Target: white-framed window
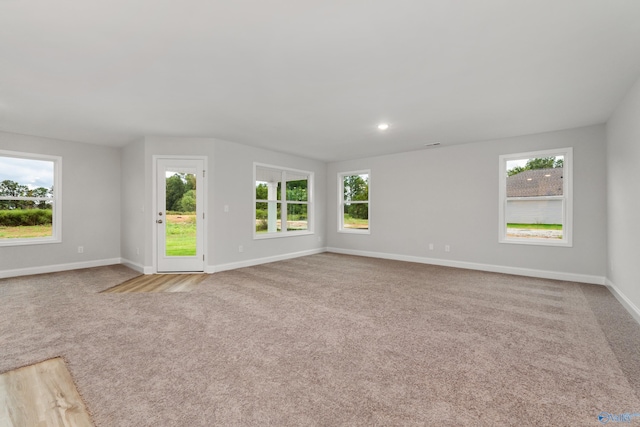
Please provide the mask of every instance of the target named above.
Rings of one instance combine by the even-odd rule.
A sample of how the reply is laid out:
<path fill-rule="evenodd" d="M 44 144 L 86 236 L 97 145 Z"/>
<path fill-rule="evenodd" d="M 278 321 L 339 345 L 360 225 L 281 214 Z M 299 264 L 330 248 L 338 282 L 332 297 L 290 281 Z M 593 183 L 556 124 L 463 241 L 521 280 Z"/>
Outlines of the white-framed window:
<path fill-rule="evenodd" d="M 338 173 L 338 231 L 348 233 L 370 234 L 370 219 L 370 187 L 371 175 L 370 170 L 359 170 L 361 171 L 342 172 Z"/>
<path fill-rule="evenodd" d="M 61 242 L 61 173 L 62 157 L 0 150 L 0 246 L 26 245 L 33 244 L 56 243 Z"/>
<path fill-rule="evenodd" d="M 557 246 L 572 246 L 572 200 L 573 196 L 572 177 L 572 148 L 557 149 L 504 155 L 499 156 L 499 243 L 507 243 Z"/>
<path fill-rule="evenodd" d="M 313 234 L 313 172 L 305 171 L 258 163 L 254 163 L 254 222 L 253 226 L 255 239 Z"/>

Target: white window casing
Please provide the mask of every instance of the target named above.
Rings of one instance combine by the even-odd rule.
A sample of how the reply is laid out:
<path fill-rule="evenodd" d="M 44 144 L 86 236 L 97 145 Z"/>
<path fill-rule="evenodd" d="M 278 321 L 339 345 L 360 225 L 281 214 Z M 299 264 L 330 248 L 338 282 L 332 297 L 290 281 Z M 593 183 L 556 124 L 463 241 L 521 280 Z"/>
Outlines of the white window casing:
<path fill-rule="evenodd" d="M 371 234 L 371 170 L 356 170 L 358 171 L 339 172 L 337 175 L 337 190 L 338 198 L 337 202 L 338 206 L 337 212 L 338 222 L 338 232 L 342 233 L 357 234 Z M 364 183 L 366 194 L 360 189 L 356 199 L 350 195 L 345 195 L 345 178 L 349 178 L 358 179 Z M 359 218 L 350 218 L 351 222 L 347 223 L 345 221 L 346 212 L 352 205 L 359 213 Z"/>
<path fill-rule="evenodd" d="M 503 155 L 499 156 L 499 243 L 571 247 L 573 234 L 573 148 L 564 148 Z M 512 164 L 523 165 L 527 160 L 549 158 L 562 158 L 562 168 L 535 169 L 527 170 L 509 177 L 507 171 Z M 526 225 L 534 224 L 562 224 L 561 231 L 548 231 L 527 229 Z M 525 224 L 520 230 L 515 224 Z M 527 185 L 534 190 L 527 193 Z M 510 229 L 506 224 L 513 224 Z"/>
<path fill-rule="evenodd" d="M 313 196 L 314 172 L 259 163 L 255 162 L 253 170 L 254 174 L 253 205 L 253 233 L 254 239 L 264 239 L 297 236 L 314 234 L 313 213 L 314 207 Z M 306 189 L 298 188 L 298 195 L 290 195 L 287 189 L 295 193 L 296 189 L 289 189 L 288 183 L 306 180 Z M 267 191 L 266 198 L 258 198 L 257 194 L 260 189 L 264 193 L 265 186 Z M 280 196 L 277 195 L 280 189 Z"/>
<path fill-rule="evenodd" d="M 4 159 L 9 162 L 13 159 L 20 161 L 33 161 L 50 163 L 53 165 L 51 175 L 47 177 L 52 180 L 52 191 L 50 195 L 44 196 L 16 196 L 0 195 L 0 201 L 11 202 L 17 202 L 22 201 L 36 203 L 46 203 L 51 205 L 52 216 L 51 235 L 43 237 L 0 238 L 0 246 L 12 246 L 41 244 L 60 243 L 62 240 L 62 157 L 56 156 L 0 150 L 0 159 Z M 15 181 L 11 178 L 7 179 L 7 174 L 0 174 L 0 182 L 6 180 L 10 180 L 22 185 L 29 185 L 29 183 Z"/>

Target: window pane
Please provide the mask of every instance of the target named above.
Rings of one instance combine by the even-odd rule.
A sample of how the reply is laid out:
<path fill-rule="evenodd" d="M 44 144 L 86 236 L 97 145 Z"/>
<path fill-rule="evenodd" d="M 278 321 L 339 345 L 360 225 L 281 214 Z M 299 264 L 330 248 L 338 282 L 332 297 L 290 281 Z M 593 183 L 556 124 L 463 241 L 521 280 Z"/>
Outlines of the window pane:
<path fill-rule="evenodd" d="M 367 230 L 369 227 L 369 219 L 368 221 L 369 213 L 369 203 L 350 203 L 348 202 L 344 204 L 343 221 L 343 229 L 358 229 Z"/>
<path fill-rule="evenodd" d="M 290 231 L 304 230 L 308 230 L 308 217 L 307 219 L 308 206 L 305 204 L 295 204 L 291 203 L 287 205 L 287 230 Z"/>
<path fill-rule="evenodd" d="M 556 149 L 500 156 L 501 167 L 500 208 L 499 214 L 502 225 L 499 230 L 499 242 L 554 246 L 572 246 L 572 214 L 573 210 L 572 195 L 572 147 Z"/>
<path fill-rule="evenodd" d="M 41 209 L 37 208 L 24 209 L 18 208 L 7 208 L 7 206 L 12 206 L 18 204 L 24 201 L 0 201 L 0 239 L 17 239 L 32 238 L 53 237 L 53 220 L 53 202 L 46 203 L 46 207 Z"/>
<path fill-rule="evenodd" d="M 181 214 L 179 213 L 171 214 L 167 213 L 166 218 L 166 256 L 192 256 L 196 255 L 197 247 L 197 234 L 196 217 L 195 212 L 189 212 Z"/>
<path fill-rule="evenodd" d="M 556 156 L 554 157 L 532 158 L 507 161 L 507 197 L 529 197 L 552 196 L 563 196 L 563 190 L 564 156 Z"/>
<path fill-rule="evenodd" d="M 281 188 L 281 182 L 266 182 L 256 181 L 256 200 L 280 200 Z"/>
<path fill-rule="evenodd" d="M 562 239 L 563 231 L 563 200 L 508 200 L 506 206 L 506 215 L 507 237 L 512 238 L 520 238 L 524 239 L 533 238 L 556 239 Z"/>
<path fill-rule="evenodd" d="M 368 174 L 362 174 L 360 175 L 351 175 L 343 177 L 343 181 L 344 201 L 368 201 Z"/>
<path fill-rule="evenodd" d="M 286 196 L 288 201 L 308 201 L 308 197 L 307 190 L 308 181 L 306 178 L 299 180 L 291 181 L 287 181 L 286 186 L 287 187 Z"/>
<path fill-rule="evenodd" d="M 0 156 L 0 239 L 24 239 L 48 237 L 53 237 L 53 211 L 54 161 L 4 156 Z M 19 200 L 16 198 L 29 198 Z"/>
<path fill-rule="evenodd" d="M 266 182 L 261 182 L 257 181 L 256 184 L 256 200 L 268 200 L 268 186 Z"/>
<path fill-rule="evenodd" d="M 266 167 L 256 166 L 256 200 L 281 200 L 280 196 L 281 192 L 282 171 Z"/>
<path fill-rule="evenodd" d="M 312 209 L 312 190 L 313 172 L 291 170 L 284 168 L 254 164 L 255 184 L 255 238 L 272 237 L 283 237 L 296 234 L 301 231 L 308 231 L 314 228 L 309 222 L 308 213 Z"/>
<path fill-rule="evenodd" d="M 282 231 L 281 226 L 280 213 L 281 215 L 281 203 L 273 201 L 271 202 L 257 202 L 255 212 L 255 221 L 256 233 L 274 233 Z"/>

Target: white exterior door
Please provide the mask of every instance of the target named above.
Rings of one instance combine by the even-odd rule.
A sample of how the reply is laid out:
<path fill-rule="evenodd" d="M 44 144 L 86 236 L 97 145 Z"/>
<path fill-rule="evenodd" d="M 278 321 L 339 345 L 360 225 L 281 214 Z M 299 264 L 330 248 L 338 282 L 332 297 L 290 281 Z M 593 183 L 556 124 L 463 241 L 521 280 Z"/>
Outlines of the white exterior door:
<path fill-rule="evenodd" d="M 157 272 L 204 272 L 204 189 L 205 185 L 204 172 L 204 159 L 177 159 L 157 158 L 156 165 L 157 174 L 156 179 L 157 199 L 155 215 L 157 244 Z"/>

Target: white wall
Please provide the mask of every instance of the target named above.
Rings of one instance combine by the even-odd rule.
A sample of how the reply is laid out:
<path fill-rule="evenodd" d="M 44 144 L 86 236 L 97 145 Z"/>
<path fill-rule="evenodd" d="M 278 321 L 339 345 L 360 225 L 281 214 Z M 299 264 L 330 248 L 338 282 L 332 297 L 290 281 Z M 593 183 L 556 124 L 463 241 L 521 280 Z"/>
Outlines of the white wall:
<path fill-rule="evenodd" d="M 120 162 L 119 149 L 87 144 L 10 133 L 0 132 L 0 149 L 23 152 L 62 156 L 62 242 L 52 244 L 0 247 L 0 276 L 41 272 L 43 267 L 66 265 L 73 267 L 88 266 L 105 262 L 119 262 L 120 252 Z M 84 246 L 84 253 L 78 253 L 78 246 Z"/>
<path fill-rule="evenodd" d="M 147 249 L 145 227 L 146 223 L 145 219 L 148 215 L 144 216 L 150 207 L 146 204 L 145 191 L 146 172 L 144 159 L 145 151 L 144 139 L 129 144 L 121 149 L 121 165 L 122 169 L 121 192 L 122 207 L 121 212 L 121 256 L 124 262 L 134 268 L 142 270 L 145 263 L 145 255 Z"/>
<path fill-rule="evenodd" d="M 291 255 L 323 250 L 325 238 L 326 163 L 210 138 L 154 137 L 146 137 L 144 143 L 143 165 L 139 160 L 130 163 L 123 159 L 125 173 L 133 167 L 144 171 L 144 204 L 148 207 L 145 212 L 140 212 L 140 191 L 135 191 L 123 198 L 123 210 L 136 216 L 135 224 L 142 222 L 145 233 L 142 265 L 149 270 L 154 264 L 153 231 L 154 227 L 152 175 L 154 155 L 208 156 L 207 175 L 207 240 L 208 256 L 206 262 L 208 271 L 218 271 Z M 259 162 L 315 172 L 315 233 L 311 235 L 259 240 L 254 240 L 252 231 L 253 217 L 253 162 Z M 126 246 L 132 247 L 139 237 L 130 242 L 123 235 L 123 240 L 127 240 Z M 137 152 L 137 148 L 127 147 L 123 156 L 129 151 Z M 229 206 L 229 212 L 224 212 L 224 205 Z M 244 248 L 241 254 L 238 249 L 241 244 Z"/>
<path fill-rule="evenodd" d="M 398 154 L 328 164 L 327 246 L 348 253 L 366 252 L 398 255 L 405 259 L 479 268 L 495 266 L 508 267 L 494 270 L 548 276 L 538 272 L 555 272 L 564 274 L 550 276 L 603 283 L 606 270 L 606 221 L 605 126 L 599 125 L 582 128 L 476 143 L 429 149 Z M 530 246 L 498 243 L 498 155 L 565 147 L 574 147 L 574 230 L 573 247 Z M 371 235 L 337 233 L 337 172 L 371 169 Z M 451 252 L 444 252 L 444 245 L 450 245 Z M 433 251 L 428 250 L 428 243 L 436 245 Z"/>
<path fill-rule="evenodd" d="M 514 272 L 560 272 L 586 281 L 607 275 L 637 306 L 640 302 L 637 259 L 640 232 L 634 213 L 638 211 L 638 140 L 640 129 L 635 117 L 640 113 L 640 90 L 638 83 L 608 124 L 609 233 L 610 267 L 607 274 L 607 207 L 605 126 L 597 126 L 334 163 L 330 164 L 211 138 L 170 138 L 148 137 L 121 149 L 0 132 L 0 149 L 57 155 L 63 156 L 63 243 L 0 248 L 0 273 L 28 271 L 52 265 L 79 266 L 122 258 L 148 270 L 153 264 L 152 155 L 208 155 L 208 271 L 221 270 L 300 253 L 320 251 L 326 246 L 344 251 L 389 255 L 472 267 L 503 266 Z M 574 147 L 574 244 L 573 248 L 498 244 L 498 156 L 502 154 L 568 147 Z M 315 235 L 254 241 L 252 232 L 253 161 L 315 172 Z M 337 234 L 337 172 L 371 168 L 371 235 Z M 77 246 L 84 246 L 85 252 L 78 255 Z M 444 244 L 451 245 L 451 252 L 444 252 Z M 428 250 L 428 243 L 435 244 L 435 251 Z"/>
<path fill-rule="evenodd" d="M 628 93 L 625 98 L 617 108 L 607 124 L 607 158 L 608 166 L 607 170 L 608 240 L 608 279 L 635 307 L 636 317 L 640 321 L 640 246 L 640 78 Z"/>
<path fill-rule="evenodd" d="M 209 246 L 214 248 L 213 257 L 217 270 L 245 264 L 248 260 L 270 258 L 291 253 L 322 250 L 325 246 L 326 222 L 326 164 L 323 162 L 256 148 L 225 141 L 217 140 L 215 145 L 213 173 L 213 200 L 209 200 L 212 212 L 213 234 Z M 253 178 L 253 162 L 262 163 L 314 172 L 314 234 L 281 238 L 261 239 L 253 240 L 253 229 L 255 222 L 253 215 L 253 196 L 255 189 Z M 238 253 L 238 245 L 243 245 L 244 253 Z M 224 204 L 229 206 L 229 214 L 223 211 Z"/>

